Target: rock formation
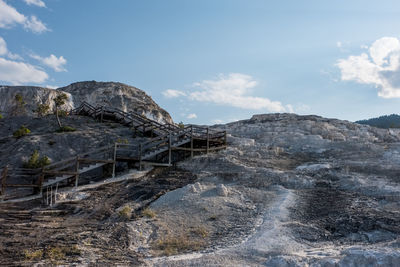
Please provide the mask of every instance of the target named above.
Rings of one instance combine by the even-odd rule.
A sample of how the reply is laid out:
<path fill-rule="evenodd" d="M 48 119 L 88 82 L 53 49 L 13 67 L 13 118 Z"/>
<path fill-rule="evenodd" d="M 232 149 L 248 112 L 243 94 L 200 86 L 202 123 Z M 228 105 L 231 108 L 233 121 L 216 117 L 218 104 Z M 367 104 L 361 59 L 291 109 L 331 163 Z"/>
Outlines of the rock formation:
<path fill-rule="evenodd" d="M 68 86 L 56 89 L 52 89 L 39 87 L 25 86 L 0 86 L 0 113 L 6 116 L 11 116 L 24 114 L 33 116 L 38 104 L 46 104 L 50 107 L 49 112 L 54 112 L 54 103 L 53 99 L 60 93 L 66 93 L 69 99 L 63 107 L 64 110 L 69 110 L 79 106 L 84 100 L 94 106 L 100 105 L 105 106 L 110 106 L 126 111 L 133 111 L 141 114 L 149 118 L 162 123 L 174 123 L 171 117 L 165 110 L 161 108 L 143 91 L 137 88 L 120 83 L 112 82 L 105 82 L 87 81 L 74 83 Z M 17 110 L 15 97 L 19 93 L 25 103 L 23 112 Z"/>

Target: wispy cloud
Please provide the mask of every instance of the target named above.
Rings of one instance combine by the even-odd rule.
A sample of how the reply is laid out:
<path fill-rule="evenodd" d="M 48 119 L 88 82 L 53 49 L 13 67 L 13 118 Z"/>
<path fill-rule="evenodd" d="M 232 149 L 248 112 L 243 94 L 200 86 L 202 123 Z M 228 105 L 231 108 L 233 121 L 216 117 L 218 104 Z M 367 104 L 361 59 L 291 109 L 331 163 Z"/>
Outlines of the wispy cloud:
<path fill-rule="evenodd" d="M 251 76 L 239 73 L 232 73 L 228 75 L 220 74 L 215 80 L 205 80 L 192 84 L 196 87 L 200 89 L 189 94 L 190 99 L 202 102 L 209 102 L 217 104 L 231 106 L 244 109 L 260 110 L 264 109 L 271 112 L 284 112 L 286 109 L 279 101 L 272 101 L 267 98 L 251 96 L 251 89 L 255 87 L 258 83 Z"/>
<path fill-rule="evenodd" d="M 37 60 L 46 66 L 52 68 L 54 71 L 59 72 L 67 71 L 64 66 L 67 62 L 67 60 L 62 56 L 58 57 L 52 54 L 50 56 L 46 57 L 42 57 L 38 55 L 34 54 L 31 54 L 30 57 Z"/>
<path fill-rule="evenodd" d="M 182 96 L 186 96 L 185 92 L 177 90 L 172 89 L 168 89 L 162 92 L 162 93 L 165 97 L 170 98 L 176 98 Z"/>
<path fill-rule="evenodd" d="M 400 98 L 400 43 L 399 39 L 392 37 L 384 37 L 377 40 L 368 48 L 368 52 L 360 55 L 350 56 L 346 59 L 341 59 L 335 64 L 341 71 L 341 79 L 344 81 L 354 81 L 361 84 L 367 84 L 374 85 L 378 90 L 378 96 L 385 98 Z"/>
<path fill-rule="evenodd" d="M 31 31 L 34 33 L 41 33 L 45 32 L 49 30 L 46 25 L 35 16 L 26 17 L 26 16 L 20 13 L 12 6 L 7 4 L 4 0 L 0 0 L 0 28 L 8 29 L 13 27 L 18 24 L 22 25 L 26 29 Z"/>
<path fill-rule="evenodd" d="M 50 31 L 45 24 L 41 21 L 35 16 L 30 16 L 30 18 L 25 20 L 24 24 L 24 28 L 33 32 L 34 33 L 42 33 L 48 31 Z"/>
<path fill-rule="evenodd" d="M 45 3 L 43 2 L 45 1 L 39 0 L 24 0 L 25 3 L 29 5 L 34 5 L 40 7 L 46 7 Z"/>

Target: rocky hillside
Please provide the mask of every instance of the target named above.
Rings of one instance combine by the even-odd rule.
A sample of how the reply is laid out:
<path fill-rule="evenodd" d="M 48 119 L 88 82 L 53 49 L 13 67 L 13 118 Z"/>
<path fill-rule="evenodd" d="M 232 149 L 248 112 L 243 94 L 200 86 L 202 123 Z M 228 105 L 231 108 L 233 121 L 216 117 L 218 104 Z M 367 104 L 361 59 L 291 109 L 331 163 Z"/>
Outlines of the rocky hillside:
<path fill-rule="evenodd" d="M 92 265 L 191 266 L 380 266 L 400 266 L 400 133 L 394 129 L 381 129 L 349 122 L 315 116 L 300 116 L 293 114 L 268 114 L 254 116 L 250 119 L 217 126 L 228 131 L 228 148 L 224 151 L 202 155 L 180 162 L 175 168 L 154 170 L 138 178 L 137 173 L 118 177 L 118 181 L 109 185 L 102 182 L 59 194 L 60 202 L 52 208 L 39 207 L 37 203 L 0 203 L 0 209 L 8 212 L 0 214 L 0 264 L 31 265 L 36 264 Z M 105 128 L 99 129 L 98 122 L 92 121 L 79 133 L 70 133 L 83 135 L 90 130 L 87 140 L 98 139 Z M 115 128 L 106 135 L 111 139 L 124 134 L 124 129 Z M 65 136 L 59 134 L 55 144 L 72 147 Z M 15 145 L 6 141 L 1 149 Z M 38 134 L 45 134 L 45 126 L 38 130 Z M 19 153 L 14 149 L 7 154 Z"/>
<path fill-rule="evenodd" d="M 173 123 L 172 119 L 168 113 L 157 105 L 145 92 L 137 88 L 120 83 L 112 82 L 103 82 L 90 81 L 86 82 L 77 82 L 65 87 L 59 88 L 58 90 L 64 91 L 72 95 L 74 105 L 78 107 L 83 100 L 93 105 L 100 105 L 118 108 L 126 112 L 129 111 L 134 111 L 154 120 L 161 122 Z"/>
<path fill-rule="evenodd" d="M 65 87 L 59 88 L 56 90 L 40 87 L 22 86 L 0 86 L 0 113 L 4 116 L 27 115 L 31 116 L 35 114 L 34 112 L 39 104 L 46 104 L 50 107 L 49 112 L 54 111 L 54 103 L 53 99 L 59 94 L 63 92 L 67 94 L 69 99 L 62 109 L 69 110 L 80 105 L 83 100 L 95 106 L 99 105 L 110 106 L 126 111 L 134 111 L 154 120 L 164 123 L 173 123 L 171 116 L 165 110 L 161 108 L 143 91 L 137 88 L 120 83 L 112 82 L 105 82 L 87 81 L 85 82 L 77 82 Z M 14 97 L 18 94 L 21 95 L 22 99 L 25 103 L 23 109 L 19 108 L 18 104 Z"/>

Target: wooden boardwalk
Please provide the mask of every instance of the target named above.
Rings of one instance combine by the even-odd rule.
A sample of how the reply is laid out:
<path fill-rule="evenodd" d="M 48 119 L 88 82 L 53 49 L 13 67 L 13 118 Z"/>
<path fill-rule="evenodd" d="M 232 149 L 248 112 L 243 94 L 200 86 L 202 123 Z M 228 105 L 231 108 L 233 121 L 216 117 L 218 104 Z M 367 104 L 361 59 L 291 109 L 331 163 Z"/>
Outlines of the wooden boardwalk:
<path fill-rule="evenodd" d="M 114 177 L 117 162 L 129 162 L 130 166 L 134 166 L 140 169 L 145 165 L 164 166 L 170 166 L 174 163 L 189 157 L 193 157 L 195 153 L 207 153 L 226 148 L 226 131 L 213 131 L 207 127 L 201 127 L 190 125 L 182 128 L 176 125 L 167 123 L 163 124 L 133 112 L 125 112 L 116 108 L 100 106 L 95 107 L 84 101 L 78 108 L 74 109 L 70 113 L 76 115 L 89 116 L 100 121 L 113 121 L 132 128 L 136 137 L 138 135 L 149 137 L 148 141 L 136 145 L 116 143 L 89 151 L 61 161 L 55 162 L 40 169 L 24 169 L 7 166 L 2 168 L 0 186 L 0 200 L 14 199 L 28 195 L 37 194 L 44 196 L 47 204 L 53 204 L 59 187 L 72 186 L 78 186 L 80 175 L 102 167 L 109 171 L 109 176 Z M 11 177 L 13 181 L 24 181 L 19 183 L 8 183 Z"/>

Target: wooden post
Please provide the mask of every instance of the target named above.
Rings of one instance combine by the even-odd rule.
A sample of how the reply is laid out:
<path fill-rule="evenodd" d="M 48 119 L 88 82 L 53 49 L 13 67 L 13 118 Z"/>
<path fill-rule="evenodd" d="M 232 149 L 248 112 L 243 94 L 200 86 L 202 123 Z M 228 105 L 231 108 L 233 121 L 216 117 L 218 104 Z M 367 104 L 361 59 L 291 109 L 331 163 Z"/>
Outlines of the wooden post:
<path fill-rule="evenodd" d="M 169 153 L 168 160 L 168 164 L 171 165 L 171 144 L 172 146 L 171 142 L 172 138 L 171 139 L 172 135 L 171 137 L 171 132 L 169 132 L 169 136 L 168 147 L 169 152 L 167 153 Z"/>
<path fill-rule="evenodd" d="M 6 183 L 6 179 L 8 171 L 8 165 L 6 165 L 3 170 L 2 172 L 1 183 L 1 189 L 0 194 L 2 197 L 5 193 Z"/>
<path fill-rule="evenodd" d="M 43 193 L 43 187 L 42 187 L 43 185 L 45 173 L 44 175 L 44 167 L 42 167 L 40 176 L 39 177 L 39 185 L 38 183 L 40 192 L 39 194 L 42 195 Z"/>
<path fill-rule="evenodd" d="M 224 144 L 226 147 L 227 143 L 227 133 L 225 130 L 224 135 Z"/>
<path fill-rule="evenodd" d="M 76 159 L 76 163 L 75 172 L 76 172 L 75 179 L 75 187 L 79 186 L 78 185 L 79 173 L 79 158 L 77 155 Z"/>
<path fill-rule="evenodd" d="M 117 143 L 115 143 L 114 146 L 113 162 L 112 178 L 116 177 L 115 176 L 116 159 L 117 151 Z"/>
<path fill-rule="evenodd" d="M 58 182 L 56 185 L 56 188 L 54 196 L 54 204 L 56 204 L 56 200 L 58 188 Z"/>
<path fill-rule="evenodd" d="M 209 149 L 209 127 L 207 127 L 207 143 L 206 152 L 208 155 Z"/>
<path fill-rule="evenodd" d="M 193 125 L 191 125 L 191 157 L 192 159 L 194 155 L 193 146 Z"/>
<path fill-rule="evenodd" d="M 142 144 L 139 144 L 139 152 L 138 150 L 139 158 L 139 171 L 141 171 L 142 163 Z"/>

